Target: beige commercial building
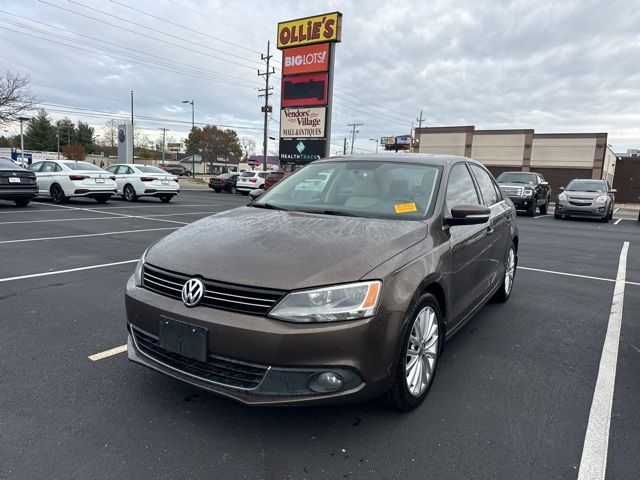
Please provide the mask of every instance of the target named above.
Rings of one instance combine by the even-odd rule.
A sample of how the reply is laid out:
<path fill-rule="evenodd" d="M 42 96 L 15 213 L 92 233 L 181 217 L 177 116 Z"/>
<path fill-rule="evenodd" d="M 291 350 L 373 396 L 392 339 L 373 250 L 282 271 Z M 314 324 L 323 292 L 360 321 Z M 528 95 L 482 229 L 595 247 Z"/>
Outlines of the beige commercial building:
<path fill-rule="evenodd" d="M 430 153 L 460 155 L 473 158 L 483 163 L 496 176 L 505 171 L 534 171 L 543 175 L 555 192 L 558 187 L 566 185 L 572 178 L 582 178 L 605 179 L 612 185 L 615 172 L 616 156 L 608 146 L 606 133 L 544 133 L 538 134 L 532 129 L 488 130 L 476 130 L 474 126 L 416 128 L 415 132 L 416 142 L 415 150 L 421 153 Z"/>

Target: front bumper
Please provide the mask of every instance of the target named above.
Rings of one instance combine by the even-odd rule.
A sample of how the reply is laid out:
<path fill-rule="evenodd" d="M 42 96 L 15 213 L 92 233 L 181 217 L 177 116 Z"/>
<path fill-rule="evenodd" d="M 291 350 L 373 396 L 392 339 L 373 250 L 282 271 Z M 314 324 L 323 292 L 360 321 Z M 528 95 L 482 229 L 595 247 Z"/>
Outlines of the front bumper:
<path fill-rule="evenodd" d="M 512 196 L 507 196 L 513 203 L 516 209 L 521 210 L 527 210 L 531 205 L 534 200 L 532 197 L 527 198 L 527 197 L 518 196 L 510 197 Z"/>
<path fill-rule="evenodd" d="M 556 201 L 555 212 L 556 215 L 562 215 L 579 217 L 590 218 L 603 218 L 608 215 L 609 205 L 595 205 L 595 204 L 584 206 L 573 205 L 568 201 Z"/>
<path fill-rule="evenodd" d="M 404 316 L 401 312 L 381 313 L 368 319 L 328 324 L 295 324 L 268 318 L 202 307 L 188 308 L 180 301 L 160 295 L 136 286 L 130 278 L 125 295 L 129 338 L 128 354 L 130 360 L 191 384 L 247 404 L 266 405 L 319 404 L 363 401 L 380 395 L 390 388 Z M 132 328 L 157 338 L 161 316 L 208 329 L 208 353 L 210 357 L 257 366 L 268 370 L 260 384 L 250 389 L 208 381 L 202 376 L 194 375 L 192 370 L 164 362 L 136 344 Z M 331 393 L 315 393 L 308 385 L 312 376 L 330 371 L 345 375 L 345 382 L 342 389 Z"/>

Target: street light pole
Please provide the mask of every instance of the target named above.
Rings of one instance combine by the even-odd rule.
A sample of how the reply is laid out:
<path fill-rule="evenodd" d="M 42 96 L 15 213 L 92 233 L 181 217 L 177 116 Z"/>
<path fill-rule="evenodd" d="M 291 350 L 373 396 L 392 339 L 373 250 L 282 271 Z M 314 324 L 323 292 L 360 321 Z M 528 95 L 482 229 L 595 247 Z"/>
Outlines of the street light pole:
<path fill-rule="evenodd" d="M 21 149 L 21 163 L 23 167 L 24 165 L 24 148 L 23 127 L 23 122 L 29 120 L 29 118 L 27 117 L 19 117 L 18 119 L 20 122 L 20 129 Z"/>
<path fill-rule="evenodd" d="M 159 129 L 163 131 L 163 135 L 162 152 L 162 163 L 164 166 L 165 162 L 165 140 L 166 130 L 168 130 L 164 127 L 160 128 Z"/>
<path fill-rule="evenodd" d="M 191 105 L 192 109 L 192 133 L 194 133 L 194 137 L 195 139 L 195 134 L 194 129 L 195 131 L 194 112 L 194 101 L 193 99 L 191 100 L 186 100 L 182 101 L 182 103 L 186 103 Z M 192 173 L 194 180 L 195 178 L 195 155 L 196 154 L 192 153 Z M 202 161 L 203 165 L 205 164 Z"/>
<path fill-rule="evenodd" d="M 56 134 L 57 142 L 57 158 L 59 161 L 60 157 L 60 143 L 59 128 Z"/>
<path fill-rule="evenodd" d="M 376 143 L 376 153 L 378 153 L 378 139 L 371 138 L 368 140 L 373 141 Z"/>

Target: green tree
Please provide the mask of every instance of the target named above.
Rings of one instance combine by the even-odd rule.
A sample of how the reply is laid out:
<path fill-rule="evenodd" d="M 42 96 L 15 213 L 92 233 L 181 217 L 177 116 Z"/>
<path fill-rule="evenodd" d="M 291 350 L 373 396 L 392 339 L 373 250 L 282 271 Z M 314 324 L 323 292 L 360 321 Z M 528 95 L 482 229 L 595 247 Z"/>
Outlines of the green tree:
<path fill-rule="evenodd" d="M 94 137 L 95 129 L 88 124 L 78 120 L 77 125 L 75 143 L 80 145 L 88 152 L 92 152 L 94 145 Z"/>
<path fill-rule="evenodd" d="M 219 156 L 227 158 L 231 156 L 238 157 L 242 157 L 242 148 L 237 133 L 233 130 L 223 130 L 211 125 L 207 125 L 201 128 L 197 127 L 192 130 L 185 142 L 187 154 L 201 153 L 204 162 L 215 162 Z"/>
<path fill-rule="evenodd" d="M 77 135 L 76 129 L 74 123 L 70 119 L 65 117 L 65 118 L 56 121 L 55 126 L 56 132 L 59 136 L 60 144 L 61 146 L 73 144 L 77 143 L 76 139 Z"/>
<path fill-rule="evenodd" d="M 24 137 L 24 141 L 25 149 L 45 151 L 55 151 L 57 147 L 56 142 L 56 132 L 55 128 L 44 109 L 40 109 L 35 117 L 29 120 Z"/>

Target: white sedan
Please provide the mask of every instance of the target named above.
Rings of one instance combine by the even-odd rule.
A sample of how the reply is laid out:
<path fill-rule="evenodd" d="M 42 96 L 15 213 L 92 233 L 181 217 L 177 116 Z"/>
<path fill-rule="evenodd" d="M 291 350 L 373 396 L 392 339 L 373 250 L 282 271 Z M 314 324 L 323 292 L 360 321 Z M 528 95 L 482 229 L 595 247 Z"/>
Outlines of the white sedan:
<path fill-rule="evenodd" d="M 117 164 L 108 167 L 106 170 L 115 175 L 117 187 L 117 191 L 126 201 L 134 201 L 143 196 L 152 196 L 157 197 L 163 202 L 169 202 L 171 198 L 181 192 L 177 177 L 157 167 L 139 164 Z"/>
<path fill-rule="evenodd" d="M 34 163 L 27 168 L 37 174 L 38 196 L 50 196 L 55 203 L 65 203 L 70 197 L 88 197 L 93 198 L 99 203 L 106 203 L 112 195 L 116 193 L 116 185 L 115 178 L 112 174 L 93 164 L 87 162 L 70 160 L 47 160 Z"/>

